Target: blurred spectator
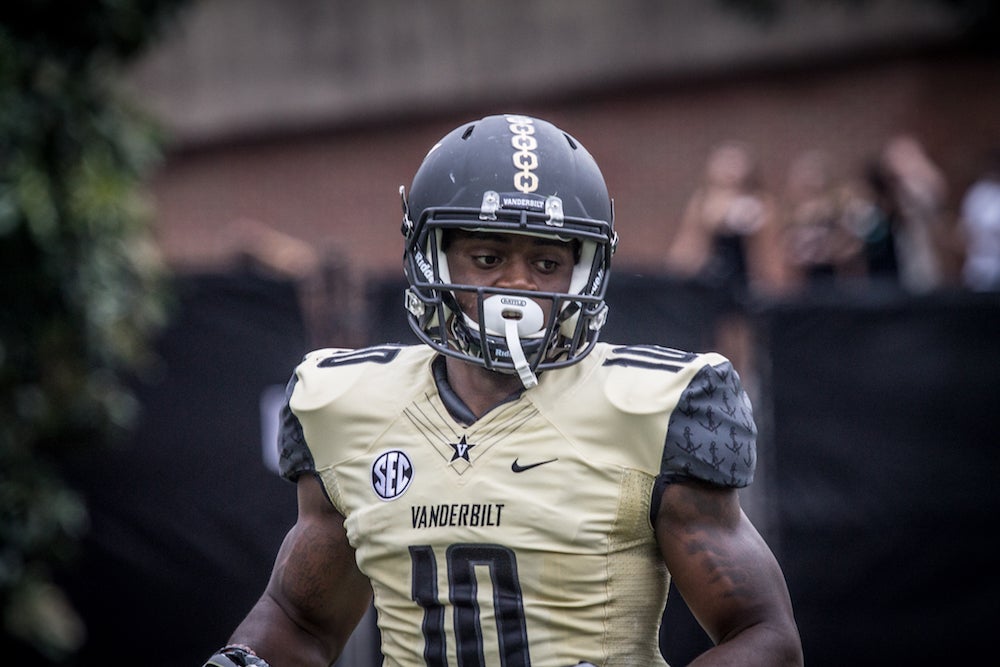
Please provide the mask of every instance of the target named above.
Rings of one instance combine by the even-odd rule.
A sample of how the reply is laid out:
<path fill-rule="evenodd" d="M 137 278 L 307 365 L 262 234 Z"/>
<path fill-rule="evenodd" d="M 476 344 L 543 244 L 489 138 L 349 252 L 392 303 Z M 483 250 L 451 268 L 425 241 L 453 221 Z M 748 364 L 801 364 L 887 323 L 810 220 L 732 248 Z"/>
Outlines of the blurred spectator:
<path fill-rule="evenodd" d="M 866 192 L 860 198 L 868 200 L 867 213 L 859 218 L 858 233 L 862 240 L 866 274 L 873 280 L 883 280 L 899 283 L 899 271 L 896 244 L 896 230 L 899 225 L 899 215 L 891 193 L 887 175 L 877 159 L 873 159 L 864 168 L 864 188 Z"/>
<path fill-rule="evenodd" d="M 292 236 L 266 223 L 250 218 L 239 218 L 220 228 L 215 240 L 217 245 L 216 254 L 224 262 L 233 262 L 242 267 L 295 283 L 309 339 L 317 346 L 357 344 L 363 337 L 361 312 L 363 306 L 344 257 L 337 245 L 311 243 Z"/>
<path fill-rule="evenodd" d="M 747 290 L 764 290 L 781 285 L 781 258 L 776 235 L 775 204 L 772 197 L 762 186 L 754 156 L 746 144 L 736 141 L 728 141 L 714 147 L 708 156 L 702 180 L 688 201 L 676 235 L 667 252 L 667 269 L 674 274 L 694 279 L 724 291 L 736 298 L 742 298 Z"/>
<path fill-rule="evenodd" d="M 752 333 L 745 312 L 745 299 L 753 294 L 774 291 L 782 286 L 783 264 L 778 239 L 774 198 L 762 185 L 754 155 L 746 144 L 736 141 L 728 141 L 713 147 L 708 156 L 702 179 L 687 203 L 676 236 L 666 251 L 667 271 L 711 288 L 717 301 L 712 347 L 726 355 L 740 374 L 749 393 L 754 395 L 756 382 L 752 361 Z"/>
<path fill-rule="evenodd" d="M 836 280 L 866 276 L 862 242 L 859 232 L 859 213 L 857 206 L 861 201 L 848 186 L 837 184 L 831 173 L 828 155 L 820 150 L 808 150 L 797 157 L 789 167 L 782 200 L 782 231 L 784 248 L 792 277 L 796 285 L 804 286 L 829 283 Z"/>
<path fill-rule="evenodd" d="M 947 183 L 943 173 L 928 155 L 922 144 L 914 136 L 903 134 L 893 137 L 886 143 L 879 156 L 873 178 L 873 183 L 884 190 L 882 204 L 894 241 L 895 260 L 900 284 L 912 292 L 925 292 L 941 286 L 945 280 L 942 256 L 945 250 L 950 244 L 946 213 Z"/>
<path fill-rule="evenodd" d="M 962 281 L 965 286 L 976 291 L 1000 291 L 1000 146 L 989 153 L 985 170 L 964 194 L 960 207 L 959 228 L 964 244 L 965 255 L 962 270 Z"/>

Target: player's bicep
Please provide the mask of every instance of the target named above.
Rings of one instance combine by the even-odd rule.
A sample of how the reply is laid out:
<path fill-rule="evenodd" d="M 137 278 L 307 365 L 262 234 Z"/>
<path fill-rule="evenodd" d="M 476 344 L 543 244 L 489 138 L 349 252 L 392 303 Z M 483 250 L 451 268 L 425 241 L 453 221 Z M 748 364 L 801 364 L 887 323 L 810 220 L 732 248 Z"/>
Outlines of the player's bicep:
<path fill-rule="evenodd" d="M 344 517 L 330 505 L 317 478 L 306 474 L 298 480 L 299 516 L 295 525 L 286 537 L 278 554 L 267 593 L 296 625 L 334 647 L 338 653 L 371 603 L 371 590 L 369 582 L 357 568 L 354 551 L 349 544 L 343 524 Z"/>
<path fill-rule="evenodd" d="M 768 547 L 741 510 L 736 490 L 694 482 L 680 482 L 666 486 L 656 519 L 656 531 L 661 553 L 677 587 L 692 612 L 712 639 L 717 643 L 753 624 L 767 621 L 768 609 L 779 602 L 771 589 L 777 576 L 779 588 L 784 586 L 782 576 Z"/>

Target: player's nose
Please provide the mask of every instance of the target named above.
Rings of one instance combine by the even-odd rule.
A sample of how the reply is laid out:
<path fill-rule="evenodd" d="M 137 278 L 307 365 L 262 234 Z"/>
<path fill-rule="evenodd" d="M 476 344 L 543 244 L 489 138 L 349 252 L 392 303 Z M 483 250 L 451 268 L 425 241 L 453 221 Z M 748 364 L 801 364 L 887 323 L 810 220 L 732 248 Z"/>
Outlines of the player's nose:
<path fill-rule="evenodd" d="M 537 290 L 532 264 L 525 258 L 514 256 L 505 264 L 504 269 L 496 286 L 512 289 L 533 290 Z"/>

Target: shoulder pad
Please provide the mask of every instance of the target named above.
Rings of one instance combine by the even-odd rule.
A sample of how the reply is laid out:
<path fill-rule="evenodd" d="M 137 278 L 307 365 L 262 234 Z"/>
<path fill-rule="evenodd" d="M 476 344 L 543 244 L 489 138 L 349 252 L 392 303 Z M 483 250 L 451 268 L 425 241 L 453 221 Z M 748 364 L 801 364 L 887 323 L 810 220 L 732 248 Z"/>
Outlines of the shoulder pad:
<path fill-rule="evenodd" d="M 756 427 L 749 398 L 743 388 L 738 374 L 729 361 L 719 356 L 715 363 L 705 363 L 699 367 L 683 391 L 670 419 L 664 448 L 661 475 L 668 479 L 693 478 L 729 487 L 742 487 L 752 483 L 756 462 Z"/>
<path fill-rule="evenodd" d="M 401 353 L 405 346 L 381 346 L 361 349 L 327 348 L 309 352 L 297 367 L 286 389 L 286 403 L 281 412 L 281 428 L 279 436 L 280 467 L 283 477 L 292 480 L 316 467 L 313 452 L 307 443 L 303 422 L 336 402 L 341 398 L 357 392 L 363 373 L 372 371 L 372 364 L 389 364 Z"/>
<path fill-rule="evenodd" d="M 679 401 L 680 394 L 699 366 L 694 363 L 701 357 L 706 364 L 724 360 L 720 355 L 702 355 L 653 345 L 613 346 L 601 365 L 608 368 L 605 378 L 604 392 L 607 398 L 618 409 L 631 414 L 651 414 L 668 411 Z"/>
<path fill-rule="evenodd" d="M 364 374 L 367 363 L 388 364 L 403 350 L 404 346 L 385 345 L 360 349 L 332 348 L 319 349 L 308 353 L 296 369 L 297 382 L 294 397 L 294 407 L 296 411 L 307 411 L 326 404 L 348 392 Z"/>

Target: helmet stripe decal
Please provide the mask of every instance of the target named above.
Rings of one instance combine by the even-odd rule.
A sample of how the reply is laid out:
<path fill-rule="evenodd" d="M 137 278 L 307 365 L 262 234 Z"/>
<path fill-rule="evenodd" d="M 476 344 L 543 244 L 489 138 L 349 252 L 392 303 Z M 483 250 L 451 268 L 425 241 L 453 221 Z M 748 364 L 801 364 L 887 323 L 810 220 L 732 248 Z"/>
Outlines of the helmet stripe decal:
<path fill-rule="evenodd" d="M 513 164 L 518 171 L 515 173 L 513 183 L 516 190 L 525 193 L 531 193 L 537 191 L 539 184 L 538 175 L 534 171 L 539 166 L 539 158 L 535 150 L 538 145 L 537 140 L 534 136 L 535 130 L 533 119 L 523 116 L 506 116 L 512 135 L 511 144 L 515 151 L 512 156 Z"/>

